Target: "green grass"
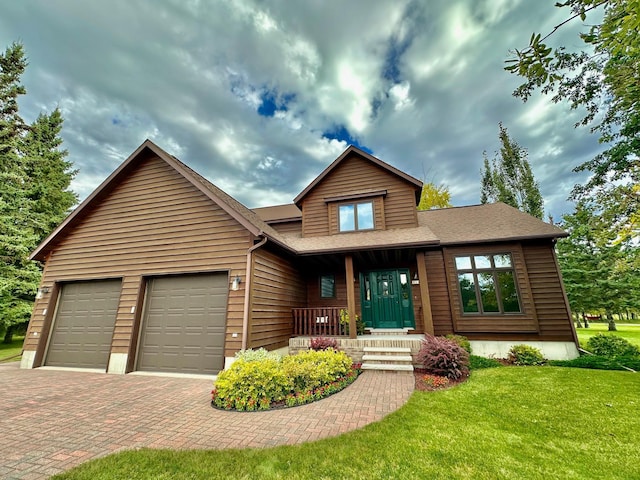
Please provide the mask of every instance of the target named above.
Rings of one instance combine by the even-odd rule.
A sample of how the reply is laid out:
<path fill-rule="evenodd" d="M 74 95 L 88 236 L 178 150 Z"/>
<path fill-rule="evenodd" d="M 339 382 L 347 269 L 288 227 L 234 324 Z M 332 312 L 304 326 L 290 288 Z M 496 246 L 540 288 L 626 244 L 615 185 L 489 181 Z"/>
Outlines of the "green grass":
<path fill-rule="evenodd" d="M 11 344 L 6 344 L 2 343 L 2 339 L 0 337 L 0 362 L 7 361 L 19 361 L 21 357 L 10 358 L 20 354 L 21 354 L 22 349 L 24 341 L 24 336 L 14 336 Z"/>
<path fill-rule="evenodd" d="M 580 343 L 584 348 L 588 339 L 600 333 L 617 335 L 626 339 L 630 342 L 640 347 L 640 325 L 636 324 L 616 324 L 617 328 L 617 331 L 611 332 L 608 331 L 608 324 L 604 323 L 590 323 L 588 328 L 576 328 L 576 329 Z"/>
<path fill-rule="evenodd" d="M 473 372 L 469 381 L 452 389 L 433 392 L 415 392 L 405 406 L 382 421 L 338 437 L 301 445 L 262 449 L 214 451 L 195 451 L 143 450 L 123 452 L 84 464 L 55 478 L 60 479 L 207 479 L 224 478 L 247 479 L 322 479 L 345 478 L 380 479 L 582 479 L 587 478 L 610 479 L 640 478 L 640 375 L 627 372 L 572 369 L 546 366 L 485 369 Z"/>

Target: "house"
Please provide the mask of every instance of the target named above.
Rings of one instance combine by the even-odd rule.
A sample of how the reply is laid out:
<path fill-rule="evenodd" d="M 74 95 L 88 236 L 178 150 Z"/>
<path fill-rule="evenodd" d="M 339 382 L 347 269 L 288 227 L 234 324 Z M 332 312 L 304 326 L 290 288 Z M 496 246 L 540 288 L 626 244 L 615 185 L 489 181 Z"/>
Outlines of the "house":
<path fill-rule="evenodd" d="M 347 329 L 340 322 L 340 310 L 348 312 L 350 340 L 356 342 L 356 314 L 364 320 L 372 340 L 380 334 L 408 335 L 457 333 L 469 337 L 477 354 L 503 356 L 511 345 L 525 342 L 541 348 L 548 358 L 577 357 L 577 342 L 554 250 L 555 239 L 566 235 L 563 231 L 501 203 L 417 212 L 422 182 L 351 145 L 296 197 L 293 204 L 250 210 L 148 140 L 123 163 L 39 245 L 30 258 L 44 263 L 44 273 L 25 341 L 22 368 L 53 366 L 95 369 L 112 373 L 150 371 L 211 374 L 223 369 L 240 349 L 264 347 L 270 350 L 286 347 L 298 337 L 323 334 L 346 335 Z"/>

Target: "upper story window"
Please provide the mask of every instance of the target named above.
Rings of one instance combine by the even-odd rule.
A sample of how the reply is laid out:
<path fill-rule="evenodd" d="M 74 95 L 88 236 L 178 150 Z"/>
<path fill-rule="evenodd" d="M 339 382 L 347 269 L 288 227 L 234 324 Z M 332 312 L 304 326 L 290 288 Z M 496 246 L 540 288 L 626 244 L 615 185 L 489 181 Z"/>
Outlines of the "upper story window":
<path fill-rule="evenodd" d="M 340 232 L 345 232 L 361 230 L 370 230 L 374 229 L 374 214 L 373 201 L 340 205 L 338 208 L 338 223 Z"/>
<path fill-rule="evenodd" d="M 507 253 L 489 254 L 454 256 L 463 313 L 468 314 L 494 315 L 499 314 L 522 313 L 516 283 L 515 274 L 511 254 Z"/>

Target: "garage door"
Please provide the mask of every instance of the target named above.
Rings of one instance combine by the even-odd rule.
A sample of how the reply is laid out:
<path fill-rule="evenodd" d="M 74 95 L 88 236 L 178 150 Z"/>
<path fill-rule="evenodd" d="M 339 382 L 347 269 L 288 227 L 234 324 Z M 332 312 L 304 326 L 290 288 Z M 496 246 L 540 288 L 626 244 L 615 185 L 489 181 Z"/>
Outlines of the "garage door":
<path fill-rule="evenodd" d="M 46 358 L 45 365 L 55 366 L 106 369 L 108 361 L 121 288 L 121 280 L 107 280 L 69 283 L 62 286 Z"/>
<path fill-rule="evenodd" d="M 137 370 L 186 373 L 213 374 L 223 369 L 228 281 L 227 273 L 216 274 L 173 276 L 150 279 L 148 283 L 146 305 L 142 328 L 137 366 Z"/>

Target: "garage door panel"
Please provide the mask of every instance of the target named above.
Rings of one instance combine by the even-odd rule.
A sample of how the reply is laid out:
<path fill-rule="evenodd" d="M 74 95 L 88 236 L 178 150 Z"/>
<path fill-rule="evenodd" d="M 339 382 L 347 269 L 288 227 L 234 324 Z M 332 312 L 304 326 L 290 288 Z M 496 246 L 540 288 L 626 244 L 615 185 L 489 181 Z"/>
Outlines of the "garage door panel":
<path fill-rule="evenodd" d="M 222 369 L 224 361 L 224 339 L 226 320 L 228 278 L 226 273 L 218 274 L 188 275 L 157 278 L 151 279 L 148 284 L 146 308 L 143 322 L 137 366 L 138 370 L 192 373 L 216 373 Z"/>
<path fill-rule="evenodd" d="M 108 361 L 121 287 L 121 280 L 107 280 L 69 283 L 62 286 L 45 363 L 46 365 L 82 368 L 93 368 L 106 369 Z"/>

